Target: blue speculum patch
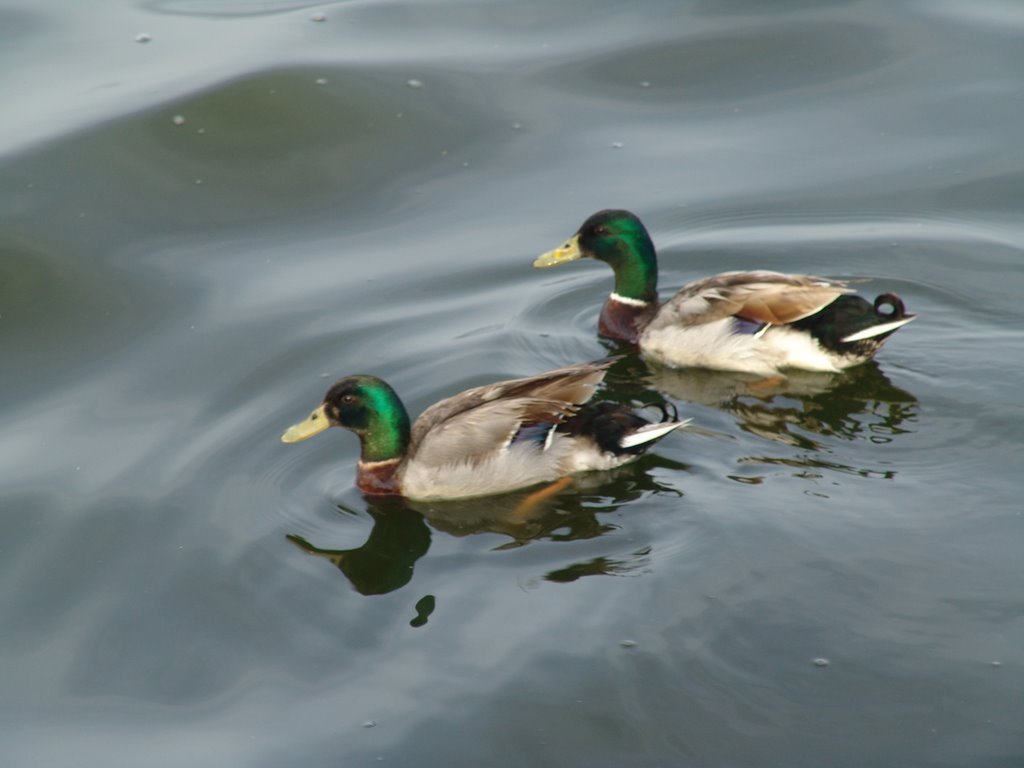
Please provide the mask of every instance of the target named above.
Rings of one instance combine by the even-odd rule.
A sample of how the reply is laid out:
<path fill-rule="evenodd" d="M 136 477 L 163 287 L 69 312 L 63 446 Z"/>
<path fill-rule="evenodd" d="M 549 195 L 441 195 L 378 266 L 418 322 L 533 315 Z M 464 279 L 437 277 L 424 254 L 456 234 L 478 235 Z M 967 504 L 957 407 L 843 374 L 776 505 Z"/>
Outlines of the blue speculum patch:
<path fill-rule="evenodd" d="M 746 334 L 752 335 L 757 333 L 764 329 L 767 324 L 763 322 L 750 320 L 738 317 L 733 317 L 733 333 L 741 335 Z"/>
<path fill-rule="evenodd" d="M 536 424 L 523 425 L 515 434 L 510 442 L 510 445 L 526 442 L 532 442 L 543 447 L 547 439 L 549 432 L 556 426 L 552 423 L 540 423 Z"/>

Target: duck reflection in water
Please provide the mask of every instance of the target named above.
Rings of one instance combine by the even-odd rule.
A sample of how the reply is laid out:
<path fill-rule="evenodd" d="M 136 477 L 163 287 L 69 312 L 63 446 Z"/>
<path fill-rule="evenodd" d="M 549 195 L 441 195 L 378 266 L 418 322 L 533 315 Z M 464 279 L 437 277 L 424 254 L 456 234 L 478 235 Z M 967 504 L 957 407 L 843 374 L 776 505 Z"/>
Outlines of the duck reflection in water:
<path fill-rule="evenodd" d="M 909 393 L 893 385 L 873 361 L 837 374 L 794 371 L 784 376 L 762 377 L 702 371 L 687 371 L 650 367 L 647 380 L 652 387 L 674 398 L 715 407 L 738 416 L 738 426 L 745 431 L 767 439 L 806 449 L 821 449 L 824 445 L 810 435 L 835 436 L 850 439 L 867 436 L 874 442 L 887 442 L 894 436 L 911 430 L 905 423 L 915 421 L 917 414 L 917 399 Z"/>
<path fill-rule="evenodd" d="M 326 559 L 341 571 L 359 593 L 366 595 L 384 594 L 401 588 L 412 579 L 415 562 L 429 550 L 431 534 L 422 516 L 405 506 L 400 498 L 382 500 L 366 509 L 373 521 L 373 526 L 365 543 L 356 548 L 339 550 L 318 548 L 299 535 L 289 534 L 287 538 L 306 552 Z M 340 507 L 345 512 L 351 514 L 359 513 Z"/>
<path fill-rule="evenodd" d="M 801 451 L 796 455 L 785 457 L 762 456 L 739 458 L 741 464 L 781 464 L 802 469 L 825 468 L 865 475 L 891 476 L 892 472 L 850 466 L 822 457 L 834 448 L 836 438 L 847 443 L 865 439 L 873 443 L 888 443 L 913 430 L 918 414 L 918 399 L 912 394 L 892 384 L 874 360 L 838 373 L 826 373 L 794 370 L 772 376 L 693 369 L 670 369 L 635 356 L 619 358 L 608 374 L 609 390 L 621 397 L 652 402 L 661 398 L 710 407 L 732 415 L 741 431 Z M 699 428 L 690 428 L 691 434 L 715 434 Z M 619 351 L 613 343 L 605 344 L 611 354 Z"/>
<path fill-rule="evenodd" d="M 632 465 L 610 472 L 596 472 L 574 477 L 570 486 L 560 487 L 557 493 L 541 494 L 529 490 L 497 496 L 453 501 L 417 502 L 399 497 L 369 497 L 366 509 L 374 524 L 365 543 L 353 549 L 323 549 L 296 534 L 286 537 L 305 552 L 329 560 L 362 595 L 379 595 L 398 590 L 413 580 L 415 562 L 428 553 L 433 530 L 457 537 L 488 533 L 509 537 L 493 550 L 498 551 L 521 547 L 535 540 L 570 541 L 595 538 L 618 529 L 616 525 L 600 518 L 630 501 L 651 493 L 683 495 L 678 491 L 655 480 L 649 472 L 655 468 L 686 470 L 687 466 L 648 454 Z M 572 581 L 584 575 L 622 575 L 644 565 L 648 551 L 642 547 L 629 555 L 605 556 L 582 562 L 567 562 L 542 577 L 555 582 Z M 360 513 L 339 505 L 346 514 Z"/>

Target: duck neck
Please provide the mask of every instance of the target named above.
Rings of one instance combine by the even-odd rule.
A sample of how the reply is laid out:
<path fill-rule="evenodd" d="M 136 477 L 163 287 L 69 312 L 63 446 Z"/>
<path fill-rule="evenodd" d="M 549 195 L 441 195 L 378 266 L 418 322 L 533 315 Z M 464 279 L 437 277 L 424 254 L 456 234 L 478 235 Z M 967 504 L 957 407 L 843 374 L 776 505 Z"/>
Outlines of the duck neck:
<path fill-rule="evenodd" d="M 394 458 L 380 461 L 367 461 L 360 459 L 357 466 L 356 486 L 364 493 L 374 495 L 391 495 L 400 494 L 401 491 L 397 469 L 401 463 L 401 458 Z"/>
<path fill-rule="evenodd" d="M 657 287 L 658 273 L 656 253 L 653 243 L 646 231 L 635 232 L 631 238 L 621 240 L 615 252 L 603 257 L 610 265 L 614 271 L 615 283 L 613 295 L 623 299 L 645 302 L 651 304 L 657 302 Z"/>
<path fill-rule="evenodd" d="M 411 433 L 409 416 L 402 402 L 390 387 L 382 387 L 370 391 L 369 396 L 372 400 L 365 425 L 358 432 L 361 444 L 361 462 L 374 464 L 393 460 L 397 461 L 404 457 L 409 446 Z"/>
<path fill-rule="evenodd" d="M 657 311 L 657 300 L 647 301 L 623 297 L 617 291 L 608 297 L 602 309 L 599 319 L 599 334 L 604 337 L 634 344 L 638 343 L 641 333 Z"/>
<path fill-rule="evenodd" d="M 366 427 L 360 430 L 361 454 L 357 467 L 356 485 L 363 492 L 369 494 L 400 494 L 398 470 L 407 452 L 410 442 L 410 422 L 407 411 L 397 396 L 388 388 L 373 391 L 374 401 Z"/>

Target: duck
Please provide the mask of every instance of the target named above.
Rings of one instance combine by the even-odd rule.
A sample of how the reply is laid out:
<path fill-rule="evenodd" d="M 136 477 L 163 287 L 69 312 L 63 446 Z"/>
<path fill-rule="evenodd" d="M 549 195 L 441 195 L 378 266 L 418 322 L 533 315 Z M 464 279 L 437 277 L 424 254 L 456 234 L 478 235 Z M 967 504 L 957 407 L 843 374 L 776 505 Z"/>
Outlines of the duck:
<path fill-rule="evenodd" d="M 485 496 L 557 481 L 566 486 L 576 472 L 611 469 L 634 460 L 659 439 L 689 423 L 661 404 L 661 419 L 649 420 L 629 406 L 606 401 L 590 401 L 614 359 L 566 366 L 524 378 L 508 380 L 469 389 L 431 405 L 411 425 L 409 414 L 395 390 L 379 377 L 365 374 L 351 375 L 336 381 L 307 419 L 289 428 L 280 439 L 287 444 L 305 440 L 333 426 L 353 431 L 360 439 L 361 449 L 356 472 L 356 487 L 369 496 L 402 496 L 412 500 L 441 500 Z"/>
<path fill-rule="evenodd" d="M 646 228 L 636 215 L 626 210 L 605 209 L 589 216 L 566 243 L 537 257 L 532 266 L 544 269 L 588 257 L 607 263 L 615 274 L 614 288 L 602 307 L 599 320 L 600 336 L 637 346 L 645 359 L 672 368 L 701 368 L 775 376 L 788 369 L 835 373 L 870 360 L 893 333 L 916 317 L 907 313 L 902 299 L 894 293 L 881 293 L 872 302 L 856 294 L 845 281 L 804 274 L 787 274 L 766 270 L 725 272 L 687 283 L 670 300 L 660 303 L 657 290 L 658 270 L 656 249 Z"/>

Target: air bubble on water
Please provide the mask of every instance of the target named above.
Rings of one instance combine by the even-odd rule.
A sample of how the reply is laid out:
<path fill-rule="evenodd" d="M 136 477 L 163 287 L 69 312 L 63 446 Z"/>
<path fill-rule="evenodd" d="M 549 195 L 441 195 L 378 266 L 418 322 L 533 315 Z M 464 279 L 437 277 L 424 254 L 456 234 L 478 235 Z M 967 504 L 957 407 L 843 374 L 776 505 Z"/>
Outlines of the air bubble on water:
<path fill-rule="evenodd" d="M 325 22 L 327 19 L 326 14 L 318 12 L 310 16 L 310 21 L 315 22 Z"/>
<path fill-rule="evenodd" d="M 328 82 L 326 78 L 319 78 L 314 82 L 319 86 L 325 86 Z"/>
<path fill-rule="evenodd" d="M 371 720 L 367 720 L 363 722 L 362 726 L 365 728 L 371 728 L 376 726 L 377 724 L 375 721 Z"/>
<path fill-rule="evenodd" d="M 814 658 L 812 662 L 816 667 L 826 667 L 830 665 L 830 661 L 826 658 L 822 657 Z"/>
<path fill-rule="evenodd" d="M 152 36 L 148 33 L 139 33 L 134 39 L 136 43 L 147 43 L 152 40 Z"/>
<path fill-rule="evenodd" d="M 619 149 L 624 147 L 624 143 L 620 141 L 614 141 L 616 142 L 612 142 L 610 146 L 613 148 Z"/>
<path fill-rule="evenodd" d="M 417 79 L 409 79 L 407 82 L 407 86 L 414 89 L 418 89 L 423 87 L 423 82 Z"/>
<path fill-rule="evenodd" d="M 194 184 L 198 186 L 204 184 L 204 180 L 202 178 L 198 178 L 194 180 Z"/>
<path fill-rule="evenodd" d="M 187 122 L 185 117 L 179 114 L 172 117 L 172 123 L 176 126 L 182 126 Z"/>
<path fill-rule="evenodd" d="M 648 88 L 652 85 L 649 81 L 641 81 L 640 86 L 643 88 Z"/>
<path fill-rule="evenodd" d="M 620 642 L 620 646 L 624 648 L 632 648 L 636 647 L 637 643 L 633 640 L 629 639 L 625 639 Z"/>
<path fill-rule="evenodd" d="M 518 122 L 516 122 L 512 124 L 512 128 L 516 130 L 518 130 L 522 128 L 522 124 Z"/>

